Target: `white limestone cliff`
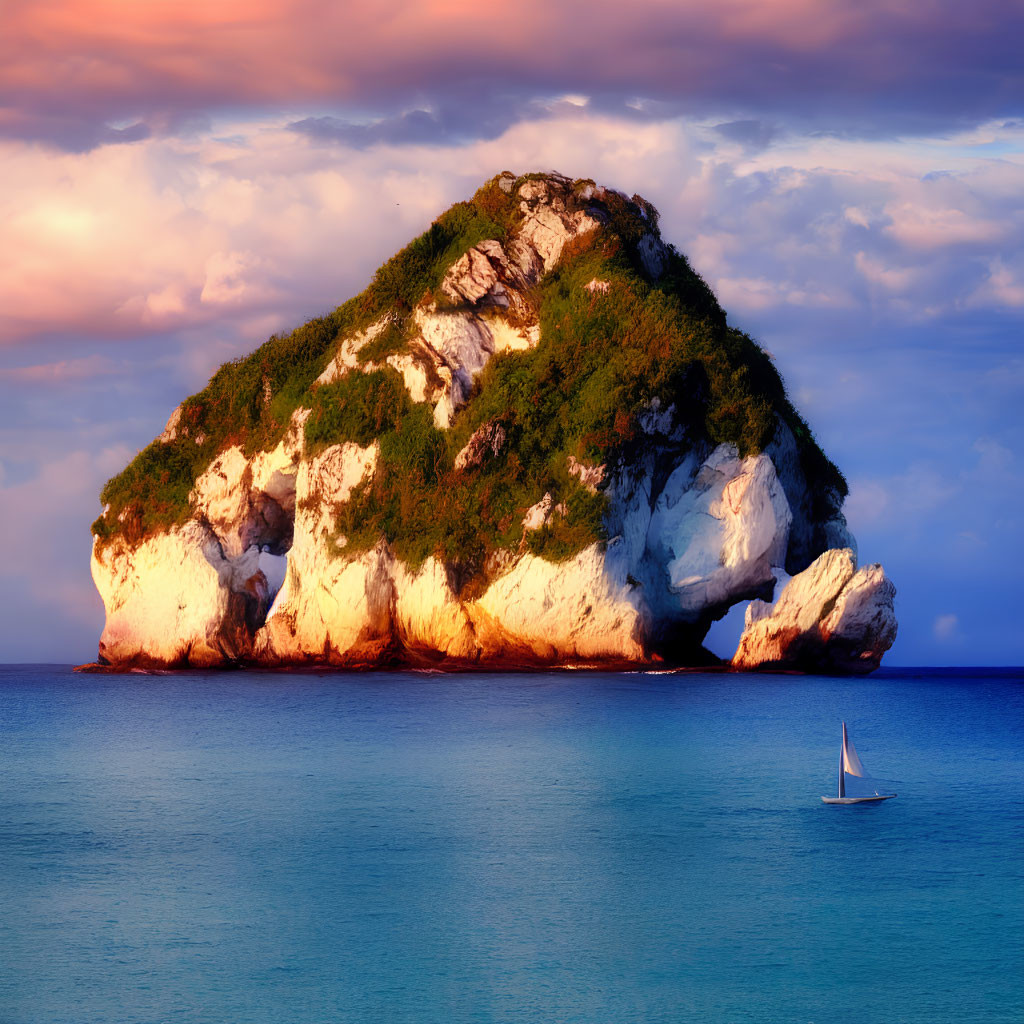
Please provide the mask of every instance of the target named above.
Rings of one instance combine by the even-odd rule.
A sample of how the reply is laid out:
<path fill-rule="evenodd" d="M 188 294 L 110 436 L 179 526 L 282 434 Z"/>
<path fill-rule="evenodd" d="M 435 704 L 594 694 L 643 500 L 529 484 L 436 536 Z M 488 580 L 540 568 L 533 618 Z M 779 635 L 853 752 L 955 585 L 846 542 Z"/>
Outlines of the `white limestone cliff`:
<path fill-rule="evenodd" d="M 347 539 L 335 533 L 335 512 L 360 483 L 372 476 L 378 456 L 376 443 L 364 448 L 353 443 L 333 446 L 301 465 L 297 480 L 295 528 L 285 580 L 255 640 L 255 653 L 264 660 L 333 660 L 356 651 L 363 640 L 372 646 L 377 638 L 389 634 L 391 599 L 388 582 L 392 559 L 383 547 L 347 559 L 343 552 Z"/>
<path fill-rule="evenodd" d="M 770 461 L 763 456 L 740 460 L 732 446 L 719 446 L 702 464 L 684 464 L 681 475 L 665 487 L 653 513 L 646 498 L 650 480 L 620 485 L 628 503 L 621 509 L 620 524 L 634 542 L 615 536 L 606 547 L 595 543 L 567 562 L 555 563 L 521 552 L 477 599 L 462 601 L 453 591 L 443 567 L 432 557 L 416 571 L 393 559 L 383 546 L 348 559 L 332 549 L 329 509 L 372 470 L 372 451 L 348 445 L 332 449 L 300 470 L 295 534 L 287 578 L 256 640 L 256 652 L 268 661 L 320 660 L 342 664 L 365 662 L 393 645 L 434 657 L 482 663 L 523 659 L 532 663 L 602 660 L 628 662 L 652 660 L 667 619 L 682 628 L 698 628 L 710 605 L 727 604 L 764 590 L 772 582 L 771 565 L 784 549 L 790 514 Z M 553 515 L 562 514 L 548 494 L 524 516 L 523 531 L 538 529 Z M 316 511 L 304 511 L 314 491 L 322 496 Z M 649 592 L 638 578 L 648 579 Z"/>
<path fill-rule="evenodd" d="M 295 484 L 302 448 L 302 429 L 309 411 L 297 410 L 284 437 L 274 450 L 247 459 L 237 446 L 225 450 L 196 481 L 191 497 L 196 516 L 185 524 L 147 538 L 136 546 L 119 537 L 106 546 L 94 540 L 91 572 L 106 609 L 106 621 L 100 644 L 101 660 L 121 664 L 213 665 L 240 660 L 250 655 L 254 631 L 263 620 L 274 594 L 264 568 L 267 555 L 283 555 L 290 545 L 295 507 Z"/>
<path fill-rule="evenodd" d="M 654 660 L 668 630 L 706 630 L 709 611 L 764 591 L 785 546 L 791 514 L 770 460 L 763 455 L 741 460 L 731 445 L 716 448 L 702 461 L 684 459 L 651 504 L 651 476 L 621 477 L 615 481 L 610 519 L 620 531 L 605 545 L 593 544 L 568 562 L 551 563 L 523 551 L 513 554 L 478 598 L 463 600 L 454 592 L 445 569 L 434 557 L 415 569 L 395 559 L 385 545 L 346 557 L 346 539 L 335 531 L 336 513 L 355 487 L 371 479 L 376 466 L 377 446 L 335 445 L 308 459 L 286 443 L 246 461 L 239 449 L 228 449 L 200 478 L 193 493 L 198 519 L 131 549 L 120 543 L 96 553 L 92 572 L 109 611 L 100 652 L 108 661 L 211 665 L 251 659 L 269 663 L 375 664 L 404 650 L 424 658 L 476 663 L 644 662 Z M 287 546 L 280 517 L 294 516 L 287 547 L 287 574 L 275 597 L 259 561 L 265 552 Z M 524 516 L 524 533 L 567 511 L 547 496 Z"/>
<path fill-rule="evenodd" d="M 211 667 L 239 660 L 249 653 L 252 629 L 265 613 L 269 596 L 265 577 L 258 567 L 259 552 L 255 549 L 243 558 L 228 562 L 214 533 L 204 524 L 194 521 L 155 536 L 133 548 L 120 540 L 101 548 L 94 542 L 91 574 L 106 608 L 106 621 L 99 647 L 100 661 L 124 666 Z"/>
<path fill-rule="evenodd" d="M 131 549 L 121 541 L 95 553 L 92 573 L 108 610 L 100 656 L 117 664 L 215 665 L 250 660 L 271 664 L 310 662 L 368 666 L 403 657 L 477 664 L 607 662 L 647 663 L 672 653 L 671 636 L 697 644 L 713 618 L 733 604 L 773 590 L 773 566 L 784 562 L 792 515 L 772 461 L 766 454 L 741 459 L 731 446 L 721 445 L 700 461 L 692 454 L 680 462 L 655 495 L 652 472 L 619 475 L 611 483 L 608 522 L 614 533 L 606 545 L 594 544 L 567 562 L 552 563 L 524 552 L 512 553 L 480 596 L 462 601 L 437 558 L 414 569 L 395 559 L 385 545 L 347 557 L 346 539 L 335 531 L 336 513 L 355 487 L 373 478 L 377 448 L 343 444 L 302 460 L 284 445 L 246 461 L 237 448 L 226 451 L 197 482 L 194 495 L 199 518 Z M 835 669 L 869 670 L 893 641 L 892 586 L 876 566 L 854 573 L 853 553 L 829 551 L 789 583 L 773 609 L 755 600 L 734 666 L 748 668 L 767 663 L 803 665 L 839 643 L 844 653 L 834 658 Z M 267 551 L 287 548 L 287 574 L 275 597 L 259 561 Z M 565 512 L 547 496 L 524 516 L 524 533 Z"/>
<path fill-rule="evenodd" d="M 748 606 L 745 627 L 732 663 L 737 668 L 752 669 L 766 666 L 858 674 L 873 671 L 896 638 L 897 626 L 894 610 L 895 587 L 877 563 L 857 569 L 855 554 L 850 548 L 828 550 L 788 582 L 773 606 L 757 600 Z"/>

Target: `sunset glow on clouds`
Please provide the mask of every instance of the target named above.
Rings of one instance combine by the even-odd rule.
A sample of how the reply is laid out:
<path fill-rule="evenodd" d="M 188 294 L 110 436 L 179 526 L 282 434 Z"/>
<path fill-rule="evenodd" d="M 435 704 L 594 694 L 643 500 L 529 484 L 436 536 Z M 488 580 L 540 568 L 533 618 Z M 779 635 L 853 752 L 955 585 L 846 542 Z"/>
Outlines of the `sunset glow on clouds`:
<path fill-rule="evenodd" d="M 947 168 L 935 173 L 936 154 L 952 149 L 949 138 L 893 156 L 886 142 L 770 144 L 751 156 L 708 124 L 676 118 L 639 124 L 582 110 L 518 122 L 496 139 L 447 144 L 348 146 L 295 134 L 282 122 L 226 124 L 200 134 L 103 146 L 84 153 L 65 153 L 22 143 L 0 143 L 9 190 L 0 199 L 0 244 L 11 262 L 0 284 L 0 339 L 4 343 L 56 331 L 123 336 L 275 310 L 299 317 L 312 303 L 360 288 L 376 265 L 450 203 L 470 193 L 496 169 L 550 166 L 640 192 L 658 205 L 667 234 L 691 256 L 730 310 L 744 313 L 785 305 L 853 310 L 862 305 L 918 321 L 977 305 L 1011 310 L 1024 306 L 1024 214 L 1014 187 L 1021 180 L 1022 157 L 993 163 L 984 153 L 992 143 L 965 138 Z M 1020 146 L 1024 130 L 994 126 L 983 137 Z"/>
<path fill-rule="evenodd" d="M 808 0 L 723 0 L 715 4 L 682 0 L 641 0 L 627 5 L 527 0 L 510 9 L 463 0 L 406 0 L 387 4 L 322 0 L 220 0 L 204 3 L 169 0 L 6 0 L 0 51 L 0 93 L 13 97 L 0 112 L 2 131 L 78 149 L 113 140 L 116 131 L 160 134 L 184 120 L 227 108 L 401 110 L 423 104 L 444 109 L 466 129 L 482 130 L 488 119 L 539 95 L 569 91 L 600 96 L 613 107 L 649 100 L 688 112 L 740 109 L 817 121 L 828 128 L 840 120 L 864 130 L 889 124 L 946 126 L 1016 113 L 1022 74 L 1016 42 L 1024 30 L 1024 10 L 992 0 L 967 6 L 950 2 L 903 3 L 870 0 L 854 5 Z"/>
<path fill-rule="evenodd" d="M 659 207 L 663 235 L 688 255 L 736 322 L 773 352 L 802 411 L 851 482 L 849 513 L 865 559 L 884 561 L 900 590 L 902 631 L 892 655 L 905 663 L 927 660 L 938 616 L 953 616 L 967 645 L 995 645 L 997 662 L 1024 658 L 1007 625 L 1012 587 L 1005 549 L 1021 549 L 1024 274 L 1024 130 L 1019 40 L 1024 14 L 1005 5 L 783 2 L 516 5 L 514 12 L 456 0 L 380 5 L 273 0 L 217 3 L 8 0 L 0 44 L 0 448 L 0 517 L 31 553 L 3 568 L 9 593 L 30 594 L 0 639 L 2 657 L 40 657 L 48 620 L 82 608 L 59 657 L 86 659 L 102 622 L 88 577 L 88 528 L 102 481 L 159 431 L 170 410 L 220 363 L 360 291 L 378 265 L 448 206 L 500 170 L 555 169 L 643 195 Z M 965 596 L 963 609 L 941 595 L 949 577 Z"/>

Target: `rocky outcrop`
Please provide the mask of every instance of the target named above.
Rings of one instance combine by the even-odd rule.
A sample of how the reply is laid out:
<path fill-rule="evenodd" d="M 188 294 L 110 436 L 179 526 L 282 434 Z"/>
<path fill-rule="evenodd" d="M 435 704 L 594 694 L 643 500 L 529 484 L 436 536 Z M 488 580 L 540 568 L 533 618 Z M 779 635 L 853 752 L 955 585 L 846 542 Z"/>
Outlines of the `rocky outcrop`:
<path fill-rule="evenodd" d="M 519 230 L 513 253 L 516 263 L 527 279 L 535 279 L 556 265 L 566 244 L 574 237 L 600 228 L 602 222 L 589 211 L 573 208 L 563 182 L 553 177 L 528 180 L 519 189 L 518 196 L 526 216 Z"/>
<path fill-rule="evenodd" d="M 473 434 L 465 446 L 459 451 L 454 461 L 455 471 L 464 471 L 480 467 L 484 462 L 497 457 L 506 445 L 507 439 L 507 430 L 499 420 L 493 419 L 481 425 Z"/>
<path fill-rule="evenodd" d="M 383 362 L 400 372 L 414 401 L 429 401 L 434 407 L 435 424 L 442 429 L 449 427 L 456 412 L 467 401 L 475 379 L 495 353 L 533 348 L 541 339 L 537 311 L 528 297 L 531 286 L 556 265 L 566 243 L 601 226 L 595 216 L 574 207 L 566 179 L 555 177 L 527 181 L 517 192 L 524 219 L 506 247 L 496 240 L 481 241 L 456 260 L 446 272 L 440 286 L 441 301 L 425 301 L 412 312 L 413 330 L 408 352 L 388 356 Z M 337 354 L 317 381 L 324 384 L 360 366 L 359 353 L 388 327 L 388 317 L 343 340 Z M 644 254 L 664 251 L 664 245 L 657 238 L 646 245 Z M 368 361 L 361 368 L 371 370 L 377 365 Z M 660 261 L 650 264 L 660 272 Z"/>
<path fill-rule="evenodd" d="M 372 660 L 387 644 L 392 622 L 393 588 L 391 580 L 393 559 L 383 545 L 354 557 L 343 557 L 347 539 L 335 531 L 335 513 L 358 485 L 372 477 L 379 453 L 376 444 L 363 448 L 351 443 L 330 447 L 301 465 L 297 481 L 295 530 L 285 580 L 254 643 L 257 656 L 269 662 L 321 660 L 327 662 Z"/>
<path fill-rule="evenodd" d="M 540 500 L 528 509 L 522 520 L 522 528 L 528 532 L 539 530 L 551 523 L 553 516 L 565 516 L 568 510 L 564 503 L 555 504 L 554 500 L 550 492 L 546 492 Z"/>
<path fill-rule="evenodd" d="M 773 565 L 783 560 L 791 517 L 787 501 L 768 456 L 740 458 L 732 446 L 719 446 L 701 460 L 691 455 L 667 474 L 656 456 L 639 476 L 624 471 L 613 480 L 610 520 L 616 532 L 606 544 L 593 544 L 568 562 L 552 563 L 523 551 L 500 562 L 483 594 L 469 601 L 455 592 L 445 567 L 434 557 L 415 570 L 395 559 L 385 545 L 346 557 L 347 538 L 336 531 L 336 513 L 356 487 L 372 479 L 378 456 L 377 446 L 337 445 L 304 459 L 292 443 L 245 461 L 238 449 L 227 450 L 198 481 L 193 495 L 198 519 L 131 549 L 120 545 L 95 550 L 92 573 L 109 612 L 100 657 L 117 664 L 217 665 L 254 660 L 268 664 L 312 662 L 351 666 L 418 660 L 479 664 L 660 661 L 697 644 L 713 618 L 736 601 L 771 591 Z M 568 512 L 547 494 L 523 516 L 523 537 Z M 288 571 L 275 595 L 263 559 L 286 550 Z M 495 432 L 485 430 L 481 445 L 489 451 Z"/>
<path fill-rule="evenodd" d="M 655 456 L 639 475 L 626 471 L 611 479 L 608 543 L 592 545 L 567 563 L 551 563 L 522 551 L 501 563 L 482 596 L 464 601 L 453 588 L 446 568 L 434 557 L 415 570 L 396 560 L 385 545 L 346 558 L 347 539 L 335 531 L 336 513 L 355 487 L 373 478 L 378 449 L 345 443 L 303 460 L 285 445 L 247 461 L 236 448 L 225 453 L 196 484 L 197 520 L 131 548 L 121 543 L 95 550 L 92 572 L 108 612 L 100 649 L 101 660 L 120 665 L 215 666 L 255 660 L 265 664 L 321 663 L 356 667 L 405 661 L 474 664 L 650 663 L 692 655 L 711 622 L 735 602 L 772 594 L 775 566 L 785 562 L 792 517 L 784 489 L 767 454 L 742 459 L 731 446 L 719 446 L 702 459 L 689 455 L 668 474 Z M 872 670 L 895 636 L 892 585 L 876 565 L 856 572 L 852 551 L 829 551 L 788 584 L 774 607 L 754 599 L 734 666 L 747 669 L 770 665 L 811 670 L 861 672 Z M 547 495 L 523 517 L 524 536 L 567 512 Z M 275 595 L 265 561 L 277 552 L 287 552 L 287 573 Z M 488 453 L 499 435 L 489 429 L 475 447 Z"/>
<path fill-rule="evenodd" d="M 291 548 L 297 477 L 302 446 L 302 429 L 309 412 L 299 409 L 282 441 L 272 450 L 247 459 L 237 446 L 225 450 L 196 481 L 191 497 L 196 516 L 188 522 L 133 545 L 120 537 L 105 546 L 94 540 L 91 564 L 92 577 L 106 607 L 106 620 L 99 647 L 100 662 L 127 665 L 211 666 L 237 662 L 252 656 L 254 635 L 267 616 L 278 575 L 276 564 Z"/>
<path fill-rule="evenodd" d="M 578 478 L 581 484 L 592 494 L 596 494 L 604 481 L 607 469 L 604 465 L 591 466 L 577 460 L 574 456 L 570 455 L 567 460 L 567 468 L 572 475 Z"/>
<path fill-rule="evenodd" d="M 389 367 L 400 375 L 412 403 L 429 403 L 437 430 L 459 430 L 444 454 L 444 486 L 485 489 L 511 460 L 533 460 L 514 508 L 501 510 L 501 542 L 477 554 L 468 576 L 458 554 L 405 561 L 348 513 L 360 496 L 375 501 L 389 468 L 387 440 L 306 443 L 307 408 L 297 408 L 279 444 L 254 454 L 230 432 L 193 482 L 185 522 L 130 542 L 115 526 L 94 541 L 92 573 L 107 610 L 99 659 L 119 667 L 331 664 L 352 667 L 404 664 L 495 667 L 513 665 L 702 663 L 709 657 L 700 645 L 711 623 L 738 602 L 752 601 L 734 667 L 780 666 L 846 672 L 870 671 L 895 637 L 891 584 L 877 565 L 858 571 L 838 492 L 816 482 L 791 413 L 768 416 L 758 445 L 712 444 L 702 424 L 709 378 L 641 401 L 613 421 L 621 447 L 604 447 L 588 434 L 572 454 L 515 450 L 525 422 L 515 418 L 507 392 L 476 419 L 455 419 L 459 409 L 481 392 L 482 373 L 496 353 L 533 350 L 540 342 L 539 290 L 566 253 L 583 252 L 612 216 L 630 216 L 631 265 L 648 291 L 676 254 L 659 239 L 656 213 L 642 201 L 557 177 L 500 178 L 496 184 L 518 204 L 514 231 L 473 245 L 438 272 L 420 302 L 406 305 L 338 336 L 314 368 L 311 394 L 343 376 Z M 586 306 L 604 317 L 625 287 L 619 263 L 599 277 L 582 276 L 573 284 Z M 195 452 L 207 439 L 193 400 L 176 409 L 159 441 Z M 573 514 L 589 503 L 604 510 L 601 526 L 556 558 L 544 558 L 544 543 L 573 530 Z M 797 575 L 775 596 L 780 566 Z M 599 405 L 608 397 L 596 389 L 586 400 Z M 263 377 L 263 403 L 271 403 L 269 378 Z M 419 424 L 430 423 L 430 409 L 417 411 Z M 553 387 L 564 368 L 552 362 Z"/>
<path fill-rule="evenodd" d="M 830 550 L 821 555 L 807 569 L 790 580 L 773 606 L 757 600 L 748 606 L 744 631 L 732 663 L 736 668 L 789 668 L 830 673 L 861 674 L 875 670 L 895 639 L 897 626 L 894 610 L 895 587 L 877 563 L 857 570 L 855 552 L 847 548 Z"/>
<path fill-rule="evenodd" d="M 106 622 L 98 649 L 101 663 L 132 667 L 211 667 L 238 662 L 251 654 L 253 634 L 266 615 L 270 596 L 267 580 L 260 567 L 260 551 L 253 547 L 240 558 L 226 559 L 220 543 L 210 527 L 196 521 L 148 539 L 134 548 L 120 540 L 100 550 L 94 545 L 92 575 L 106 608 Z"/>
<path fill-rule="evenodd" d="M 619 531 L 606 545 L 594 544 L 566 563 L 553 563 L 523 552 L 504 565 L 479 598 L 463 601 L 452 587 L 444 567 L 432 557 L 415 571 L 395 560 L 384 546 L 346 560 L 344 539 L 333 535 L 331 509 L 373 471 L 374 452 L 349 445 L 326 452 L 301 467 L 298 483 L 296 527 L 286 580 L 256 639 L 256 654 L 268 662 L 320 661 L 348 666 L 411 653 L 422 658 L 497 665 L 524 660 L 532 664 L 584 661 L 655 662 L 701 637 L 717 612 L 744 598 L 767 592 L 775 582 L 770 567 L 782 559 L 791 514 L 769 458 L 763 455 L 741 460 L 731 446 L 719 446 L 702 461 L 686 460 L 658 491 L 653 475 L 619 477 L 613 506 Z M 524 536 L 567 512 L 547 495 L 523 517 Z"/>

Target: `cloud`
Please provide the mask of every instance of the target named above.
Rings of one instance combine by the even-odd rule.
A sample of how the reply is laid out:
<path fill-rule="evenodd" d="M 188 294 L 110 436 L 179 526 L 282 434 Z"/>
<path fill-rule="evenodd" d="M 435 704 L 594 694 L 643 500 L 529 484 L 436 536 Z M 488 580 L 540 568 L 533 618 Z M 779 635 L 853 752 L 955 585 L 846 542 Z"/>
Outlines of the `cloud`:
<path fill-rule="evenodd" d="M 252 281 L 259 278 L 263 260 L 259 255 L 251 252 L 228 252 L 218 251 L 211 254 L 206 261 L 204 282 L 199 297 L 201 303 L 217 305 L 233 305 L 243 301 L 252 290 Z"/>
<path fill-rule="evenodd" d="M 898 267 L 886 266 L 881 260 L 870 257 L 865 251 L 859 251 L 855 254 L 854 263 L 856 269 L 869 283 L 892 293 L 902 293 L 908 291 L 910 287 L 919 277 L 919 267 Z"/>
<path fill-rule="evenodd" d="M 777 136 L 778 130 L 776 126 L 756 119 L 743 119 L 718 124 L 713 126 L 714 130 L 724 138 L 754 149 L 763 149 Z"/>
<path fill-rule="evenodd" d="M 51 635 L 70 627 L 72 633 L 97 631 L 102 622 L 101 604 L 87 573 L 81 569 L 87 563 L 90 540 L 87 527 L 98 511 L 97 492 L 108 477 L 119 470 L 134 453 L 123 445 L 112 445 L 93 452 L 83 450 L 51 451 L 30 478 L 5 486 L 0 478 L 0 533 L 17 541 L 5 547 L 3 572 L 5 592 L 12 601 L 32 604 L 40 617 L 49 617 L 49 649 L 64 652 L 64 638 Z M 52 660 L 45 647 L 31 648 L 31 654 L 21 654 L 19 645 L 28 642 L 24 636 L 8 635 L 8 626 L 0 626 L 0 647 L 8 658 L 15 656 Z M 83 658 L 92 652 L 84 650 L 78 654 Z M 41 636 L 32 641 L 38 646 Z"/>
<path fill-rule="evenodd" d="M 988 437 L 982 437 L 973 442 L 973 450 L 978 453 L 978 463 L 972 474 L 979 479 L 985 481 L 991 481 L 1012 471 L 1016 461 L 1014 452 L 994 438 Z"/>
<path fill-rule="evenodd" d="M 0 196 L 0 242 L 12 263 L 0 282 L 0 337 L 9 343 L 65 330 L 92 337 L 125 336 L 224 323 L 226 328 L 261 314 L 292 323 L 329 309 L 362 288 L 376 267 L 452 202 L 472 194 L 482 181 L 511 163 L 523 170 L 554 166 L 582 174 L 610 172 L 625 185 L 655 155 L 661 167 L 687 168 L 685 139 L 677 126 L 645 125 L 591 117 L 576 106 L 572 117 L 518 124 L 498 140 L 447 146 L 328 147 L 279 123 L 233 124 L 190 140 L 153 138 L 132 147 L 109 147 L 82 154 L 56 154 L 21 144 L 0 144 L 10 188 Z"/>
<path fill-rule="evenodd" d="M 959 639 L 959 620 L 957 615 L 949 613 L 937 616 L 933 625 L 933 634 L 936 640 L 943 642 L 948 642 Z"/>
<path fill-rule="evenodd" d="M 856 529 L 867 524 L 878 522 L 886 515 L 892 500 L 889 491 L 883 483 L 877 480 L 859 480 L 851 483 L 850 491 L 843 508 L 848 521 Z"/>
<path fill-rule="evenodd" d="M 936 246 L 967 245 L 975 244 L 988 246 L 1005 238 L 1011 228 L 1005 221 L 999 222 L 981 217 L 973 217 L 970 212 L 963 209 L 949 207 L 941 208 L 927 207 L 907 201 L 888 205 L 884 211 L 890 221 L 885 231 L 906 247 L 913 249 L 929 249 Z"/>
<path fill-rule="evenodd" d="M 380 262 L 425 227 L 438 212 L 498 171 L 554 168 L 643 194 L 661 209 L 664 235 L 689 255 L 735 317 L 791 308 L 925 320 L 976 309 L 1018 309 L 1023 302 L 1024 220 L 1017 199 L 1024 169 L 1007 161 L 1005 146 L 1024 147 L 1020 128 L 993 126 L 984 133 L 916 142 L 902 150 L 878 143 L 760 135 L 747 125 L 738 136 L 759 139 L 754 152 L 716 124 L 676 118 L 638 122 L 563 96 L 550 108 L 506 128 L 496 138 L 412 144 L 403 134 L 409 123 L 387 127 L 329 121 L 298 131 L 294 119 L 224 122 L 184 138 L 150 137 L 133 145 L 59 154 L 21 143 L 0 142 L 7 188 L 0 195 L 0 242 L 9 264 L 0 282 L 0 341 L 8 344 L 58 332 L 121 337 L 206 326 L 234 334 L 240 322 L 263 318 L 280 327 L 322 312 L 361 289 Z M 932 173 L 940 159 L 953 166 L 937 178 Z M 998 159 L 985 155 L 995 143 L 1004 147 Z"/>
<path fill-rule="evenodd" d="M 926 463 L 914 463 L 903 473 L 883 479 L 860 479 L 852 481 L 845 509 L 848 520 L 855 533 L 863 527 L 883 521 L 901 524 L 902 529 L 913 532 L 938 509 L 960 493 L 964 482 L 945 468 Z"/>
<path fill-rule="evenodd" d="M 356 122 L 332 116 L 309 117 L 289 124 L 288 129 L 319 139 L 338 142 L 350 146 L 361 148 L 380 143 L 427 143 L 445 141 L 450 135 L 448 128 L 439 117 L 429 111 L 418 109 L 400 115 L 364 122 Z"/>
<path fill-rule="evenodd" d="M 971 557 L 990 540 L 1014 537 L 1022 527 L 1020 510 L 1024 501 L 1024 478 L 1014 451 L 995 437 L 983 436 L 963 451 L 950 452 L 945 462 L 917 461 L 899 473 L 884 477 L 856 478 L 850 481 L 850 491 L 844 511 L 855 534 L 885 526 L 906 540 L 920 536 L 928 536 L 930 549 L 942 543 L 955 546 L 957 555 Z M 943 556 L 948 557 L 951 549 L 946 548 Z"/>
<path fill-rule="evenodd" d="M 13 383 L 37 386 L 51 384 L 62 384 L 66 382 L 111 375 L 123 371 L 120 366 L 107 357 L 96 354 L 78 358 L 64 359 L 49 363 L 10 367 L 0 367 L 0 381 L 8 381 Z"/>
<path fill-rule="evenodd" d="M 193 116 L 225 111 L 347 108 L 400 120 L 411 107 L 443 105 L 466 112 L 462 123 L 503 98 L 510 106 L 543 95 L 575 95 L 671 105 L 676 112 L 717 113 L 723 123 L 762 120 L 765 115 L 800 118 L 820 129 L 862 132 L 933 129 L 1018 113 L 1022 71 L 1015 42 L 1024 32 L 1024 11 L 996 0 L 982 0 L 968 8 L 951 0 L 916 5 L 867 0 L 853 7 L 820 0 L 728 0 L 711 6 L 698 0 L 640 0 L 628 5 L 525 0 L 510 11 L 463 0 L 398 0 L 385 10 L 367 0 L 338 4 L 323 0 L 222 0 L 205 4 L 125 3 L 121 0 L 6 0 L 0 51 L 0 94 L 19 98 L 0 110 L 0 133 L 17 138 L 43 140 L 77 150 L 179 125 Z"/>
<path fill-rule="evenodd" d="M 336 161 L 313 151 L 295 135 L 277 129 L 251 132 L 243 142 L 225 142 L 208 135 L 196 141 L 150 140 L 133 147 L 108 147 L 85 154 L 49 154 L 34 147 L 14 144 L 0 145 L 8 188 L 0 196 L 0 242 L 10 258 L 0 286 L 0 338 L 7 341 L 66 331 L 96 337 L 133 335 L 212 323 L 223 317 L 286 309 L 303 320 L 341 301 L 365 282 L 343 272 L 366 274 L 391 250 L 424 227 L 447 199 L 428 189 L 419 204 L 412 176 L 404 176 L 410 190 L 403 212 L 380 231 L 376 211 L 360 194 L 385 198 L 391 190 L 377 167 L 353 166 L 342 174 Z M 280 137 L 290 145 L 276 147 Z"/>
<path fill-rule="evenodd" d="M 1024 267 L 1018 269 L 1007 265 L 1000 256 L 989 262 L 986 276 L 966 301 L 969 306 L 986 308 L 995 305 L 1016 308 L 1024 308 Z"/>
<path fill-rule="evenodd" d="M 58 112 L 46 113 L 22 110 L 10 107 L 0 107 L 0 137 L 28 140 L 50 144 L 57 148 L 70 152 L 86 152 L 99 146 L 134 143 L 150 137 L 152 130 L 148 124 L 139 121 L 120 128 L 74 112 Z"/>

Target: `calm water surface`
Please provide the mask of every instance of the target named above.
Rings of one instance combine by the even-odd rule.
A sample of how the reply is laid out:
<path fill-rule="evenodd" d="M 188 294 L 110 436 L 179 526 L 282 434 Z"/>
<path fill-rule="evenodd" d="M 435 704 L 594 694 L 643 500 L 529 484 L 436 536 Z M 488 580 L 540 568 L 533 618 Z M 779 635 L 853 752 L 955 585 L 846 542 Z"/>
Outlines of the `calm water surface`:
<path fill-rule="evenodd" d="M 0 668 L 0 1020 L 5 1024 L 508 1022 L 1018 1022 L 1024 1019 L 1023 676 L 1009 671 L 884 672 L 862 681 L 809 677 L 582 673 L 484 676 L 219 674 L 76 676 L 63 668 Z M 900 798 L 877 806 L 825 807 L 818 795 L 832 793 L 843 717 L 868 769 L 894 780 Z"/>

